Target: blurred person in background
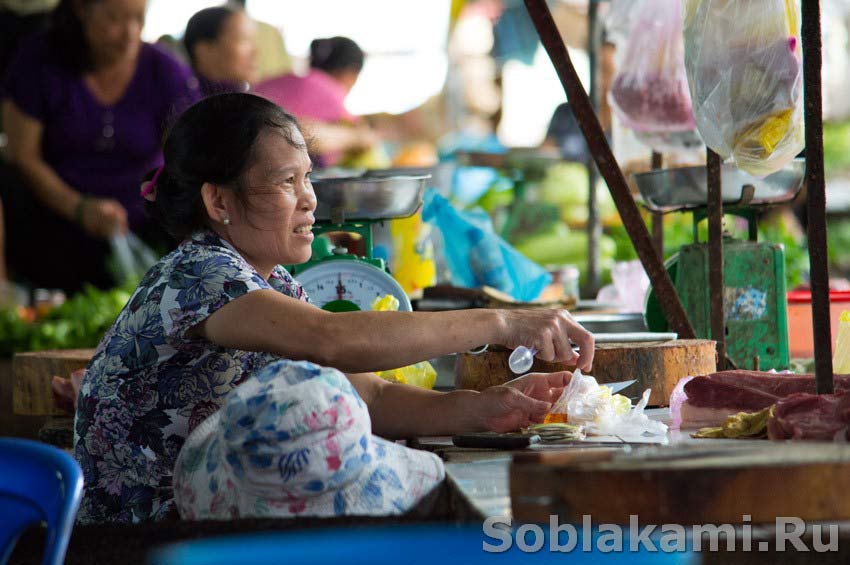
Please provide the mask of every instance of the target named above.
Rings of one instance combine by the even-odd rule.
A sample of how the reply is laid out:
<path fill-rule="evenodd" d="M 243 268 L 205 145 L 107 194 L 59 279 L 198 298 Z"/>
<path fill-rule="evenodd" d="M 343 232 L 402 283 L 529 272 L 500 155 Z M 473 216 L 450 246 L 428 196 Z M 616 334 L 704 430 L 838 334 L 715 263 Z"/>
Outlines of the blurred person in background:
<path fill-rule="evenodd" d="M 165 242 L 163 232 L 148 222 L 138 197 L 138 184 L 144 173 L 161 164 L 162 157 L 159 143 L 165 125 L 184 107 L 201 97 L 192 71 L 158 48 L 140 41 L 146 6 L 145 0 L 62 0 L 52 15 L 48 32 L 35 34 L 22 44 L 7 72 L 3 86 L 2 116 L 8 139 L 8 155 L 15 168 L 4 171 L 3 177 L 16 177 L 18 182 L 3 182 L 1 188 L 5 212 L 9 269 L 28 284 L 74 292 L 88 282 L 104 289 L 115 284 L 115 279 L 107 264 L 110 253 L 109 239 L 132 230 L 149 241 Z"/>
<path fill-rule="evenodd" d="M 292 60 L 287 50 L 284 36 L 281 30 L 269 23 L 254 19 L 257 25 L 258 72 L 259 80 L 279 76 L 291 72 L 293 67 Z"/>
<path fill-rule="evenodd" d="M 249 86 L 258 80 L 257 24 L 238 6 L 229 4 L 222 6 L 204 9 L 193 15 L 188 22 L 183 39 L 183 43 L 193 68 L 200 82 L 201 91 L 205 96 L 223 92 L 243 92 L 248 90 Z"/>
<path fill-rule="evenodd" d="M 355 153 L 365 151 L 379 143 L 379 139 L 370 128 L 345 108 L 345 99 L 353 87 L 364 65 L 365 56 L 361 48 L 351 39 L 343 36 L 312 40 L 310 47 L 310 71 L 305 75 L 288 74 L 262 82 L 256 86 L 255 92 L 269 99 L 297 117 L 313 135 L 318 153 L 317 166 L 335 166 L 346 153 Z"/>

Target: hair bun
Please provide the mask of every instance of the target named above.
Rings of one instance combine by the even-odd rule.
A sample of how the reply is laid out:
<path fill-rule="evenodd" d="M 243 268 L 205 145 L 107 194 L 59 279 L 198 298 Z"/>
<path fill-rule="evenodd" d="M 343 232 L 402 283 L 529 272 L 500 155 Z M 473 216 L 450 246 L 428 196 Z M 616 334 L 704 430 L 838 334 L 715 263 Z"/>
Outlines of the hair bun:
<path fill-rule="evenodd" d="M 323 39 L 314 39 L 310 45 L 310 61 L 313 66 L 322 66 L 329 58 L 333 50 L 333 42 L 329 39 Z"/>

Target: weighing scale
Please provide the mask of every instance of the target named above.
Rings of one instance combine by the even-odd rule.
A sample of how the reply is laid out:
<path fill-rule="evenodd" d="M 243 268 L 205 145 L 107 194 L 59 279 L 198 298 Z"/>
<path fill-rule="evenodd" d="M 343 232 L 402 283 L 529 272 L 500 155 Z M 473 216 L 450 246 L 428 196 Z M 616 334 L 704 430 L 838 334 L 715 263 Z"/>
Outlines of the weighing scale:
<path fill-rule="evenodd" d="M 412 307 L 407 294 L 389 273 L 384 260 L 373 256 L 372 241 L 372 225 L 386 220 L 405 218 L 414 215 L 422 205 L 424 190 L 431 175 L 401 175 L 391 170 L 369 171 L 359 177 L 339 177 L 315 178 L 312 184 L 317 198 L 316 223 L 313 228 L 314 238 L 311 259 L 306 263 L 288 268 L 301 284 L 314 303 L 326 310 L 334 312 L 369 310 L 375 298 L 391 295 L 399 300 L 399 311 L 411 311 Z M 333 232 L 357 233 L 365 242 L 365 256 L 350 254 L 346 248 L 332 245 L 329 238 L 321 236 Z"/>
<path fill-rule="evenodd" d="M 802 187 L 805 170 L 804 160 L 795 160 L 784 169 L 762 179 L 751 176 L 728 163 L 722 166 L 722 186 L 724 213 L 745 218 L 748 223 L 748 239 L 741 242 L 724 234 L 724 297 L 726 328 L 727 356 L 741 369 L 787 369 L 789 362 L 785 273 L 785 254 L 783 245 L 757 241 L 757 214 L 765 208 L 793 200 Z M 707 184 L 705 167 L 688 167 L 648 172 L 634 175 L 644 206 L 653 212 L 662 213 L 692 211 L 694 243 L 685 246 L 665 264 L 697 337 L 710 339 L 709 260 L 708 243 L 699 243 L 697 225 L 707 217 Z M 654 292 L 650 289 L 646 298 L 645 317 L 649 330 L 655 332 L 668 331 L 667 323 Z"/>

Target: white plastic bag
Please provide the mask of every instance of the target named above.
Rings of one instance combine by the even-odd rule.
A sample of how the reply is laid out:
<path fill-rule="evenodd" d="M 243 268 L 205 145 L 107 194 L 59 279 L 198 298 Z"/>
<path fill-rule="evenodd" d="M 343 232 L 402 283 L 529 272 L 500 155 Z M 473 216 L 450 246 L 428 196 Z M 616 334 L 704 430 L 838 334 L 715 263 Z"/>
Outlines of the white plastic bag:
<path fill-rule="evenodd" d="M 637 405 L 633 409 L 629 399 L 621 395 L 612 395 L 609 388 L 598 384 L 594 377 L 582 374 L 580 370 L 575 370 L 569 384 L 551 409 L 549 414 L 566 414 L 568 423 L 583 425 L 588 435 L 612 435 L 630 437 L 637 437 L 645 434 L 656 435 L 665 435 L 668 427 L 661 422 L 650 419 L 644 412 L 650 395 L 650 389 L 646 389 Z"/>
<path fill-rule="evenodd" d="M 726 159 L 731 157 L 739 168 L 756 176 L 764 176 L 781 169 L 804 148 L 801 50 L 799 38 L 799 21 L 796 0 L 685 0 L 684 24 L 685 62 L 697 127 L 706 145 Z"/>
<path fill-rule="evenodd" d="M 132 279 L 137 280 L 141 279 L 145 274 L 158 260 L 156 253 L 132 232 L 127 232 L 126 234 L 116 235 L 110 238 L 116 274 L 122 282 Z"/>
<path fill-rule="evenodd" d="M 640 8 L 630 32 L 625 51 L 626 55 L 619 65 L 620 70 L 614 80 L 608 97 L 613 109 L 627 127 L 637 132 L 676 132 L 693 130 L 695 125 L 684 62 L 684 50 L 682 38 L 681 0 L 639 0 Z"/>

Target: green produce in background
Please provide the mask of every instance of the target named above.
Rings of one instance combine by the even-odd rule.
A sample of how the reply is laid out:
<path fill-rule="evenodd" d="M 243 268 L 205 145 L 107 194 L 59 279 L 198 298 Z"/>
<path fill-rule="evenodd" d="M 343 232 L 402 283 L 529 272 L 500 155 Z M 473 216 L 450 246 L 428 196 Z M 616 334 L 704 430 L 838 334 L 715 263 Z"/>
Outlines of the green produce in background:
<path fill-rule="evenodd" d="M 850 122 L 842 122 L 840 123 L 823 123 L 823 132 L 824 166 L 827 173 L 850 170 Z"/>
<path fill-rule="evenodd" d="M 570 227 L 585 226 L 588 220 L 588 173 L 585 166 L 579 163 L 566 162 L 551 166 L 537 188 L 540 201 L 561 207 L 561 217 Z M 620 224 L 618 212 L 608 189 L 604 182 L 600 180 L 596 190 L 599 216 L 603 225 Z"/>
<path fill-rule="evenodd" d="M 96 346 L 128 301 L 139 281 L 128 281 L 128 283 L 112 290 L 104 291 L 89 286 L 43 317 L 33 322 L 28 321 L 21 313 L 21 306 L 7 306 L 0 308 L 0 357 L 7 357 L 18 351 L 36 351 L 48 349 L 60 349 L 87 348 Z"/>
<path fill-rule="evenodd" d="M 585 166 L 578 163 L 565 162 L 554 165 L 549 168 L 538 186 L 539 194 L 539 199 L 543 202 L 560 206 L 586 204 L 588 193 L 588 173 Z"/>
<path fill-rule="evenodd" d="M 586 272 L 587 256 L 587 233 L 579 230 L 571 230 L 562 223 L 558 223 L 543 231 L 525 238 L 515 244 L 516 249 L 532 260 L 541 265 L 548 266 L 577 265 L 584 277 Z M 617 250 L 617 245 L 614 239 L 602 234 L 599 243 L 600 259 L 599 263 L 600 271 L 603 281 L 610 279 L 610 270 L 614 263 Z"/>

